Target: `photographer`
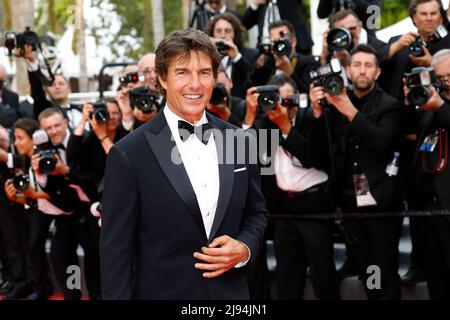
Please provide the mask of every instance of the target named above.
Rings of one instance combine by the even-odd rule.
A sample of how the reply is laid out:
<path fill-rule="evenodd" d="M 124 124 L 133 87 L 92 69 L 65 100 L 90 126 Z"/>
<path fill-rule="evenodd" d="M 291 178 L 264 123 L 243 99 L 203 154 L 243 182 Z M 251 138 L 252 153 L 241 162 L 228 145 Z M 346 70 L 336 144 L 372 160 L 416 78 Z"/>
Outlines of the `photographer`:
<path fill-rule="evenodd" d="M 216 116 L 223 120 L 240 127 L 242 126 L 243 111 L 245 100 L 232 96 L 231 92 L 233 85 L 231 80 L 226 72 L 223 68 L 220 68 L 218 74 L 216 82 L 210 101 L 208 102 L 206 110 Z"/>
<path fill-rule="evenodd" d="M 38 63 L 33 54 L 31 45 L 25 45 L 23 50 L 19 49 L 18 55 L 23 57 L 27 65 L 29 82 L 31 87 L 31 95 L 34 101 L 33 108 L 34 118 L 37 120 L 40 113 L 43 110 L 50 107 L 55 107 L 60 108 L 65 116 L 69 121 L 69 126 L 73 129 L 77 126 L 81 119 L 81 113 L 77 106 L 70 104 L 69 98 L 70 88 L 70 84 L 67 78 L 62 75 L 56 75 L 52 83 L 46 87 L 46 91 L 44 90 L 42 80 L 42 73 Z M 50 96 L 51 101 L 47 100 L 46 93 Z"/>
<path fill-rule="evenodd" d="M 338 12 L 331 17 L 330 23 L 331 29 L 324 32 L 323 39 L 323 48 L 320 57 L 321 64 L 324 64 L 330 61 L 331 57 L 334 57 L 340 60 L 342 66 L 349 66 L 350 55 L 349 52 L 359 44 L 368 44 L 377 50 L 379 57 L 385 56 L 385 51 L 388 49 L 386 44 L 372 35 L 368 34 L 358 16 L 354 11 L 347 9 Z"/>
<path fill-rule="evenodd" d="M 293 26 L 292 35 L 301 40 L 294 46 L 294 50 L 303 54 L 311 54 L 311 49 L 314 44 L 311 37 L 311 34 L 306 25 L 306 20 L 303 14 L 302 0 L 251 0 L 242 20 L 242 24 L 248 29 L 252 28 L 253 26 L 258 25 L 258 44 L 262 43 L 265 37 L 268 37 L 269 24 L 281 20 L 289 21 Z"/>
<path fill-rule="evenodd" d="M 121 114 L 119 106 L 116 100 L 112 99 L 107 99 L 104 106 L 94 108 L 93 104 L 87 102 L 83 107 L 83 117 L 79 124 L 70 137 L 67 149 L 67 156 L 68 162 L 72 164 L 74 172 L 81 178 L 80 185 L 86 193 L 91 202 L 95 202 L 99 200 L 103 189 L 103 179 L 106 157 L 113 144 L 126 135 L 127 131 L 121 126 Z M 95 112 L 107 113 L 107 117 L 103 116 L 106 121 L 99 123 Z M 92 130 L 86 133 L 84 129 L 87 122 L 91 125 Z"/>
<path fill-rule="evenodd" d="M 67 160 L 66 151 L 71 134 L 68 128 L 68 122 L 60 110 L 56 108 L 49 108 L 42 111 L 39 116 L 40 125 L 46 132 L 51 144 L 48 150 L 53 151 L 57 163 L 45 173 L 39 172 L 43 154 L 37 152 L 32 158 L 32 165 L 34 170 L 42 176 L 40 185 L 52 198 L 55 205 L 68 211 L 73 211 L 72 215 L 56 217 L 58 227 L 53 244 L 52 260 L 59 283 L 65 283 L 67 279 L 67 267 L 71 265 L 78 265 L 77 247 L 80 243 L 84 251 L 84 261 L 86 273 L 86 281 L 90 299 L 100 298 L 99 253 L 98 249 L 99 231 L 96 218 L 89 213 L 89 200 L 79 186 L 80 180 L 72 171 L 70 165 Z M 75 289 L 68 289 L 67 286 L 62 286 L 62 291 L 66 300 L 80 300 L 82 291 Z"/>
<path fill-rule="evenodd" d="M 254 64 L 254 62 L 258 55 L 257 49 L 244 48 L 243 35 L 245 29 L 237 18 L 232 13 L 225 13 L 215 16 L 207 25 L 205 31 L 212 39 L 222 57 L 221 65 L 226 71 L 233 83 L 233 87 L 231 93 L 234 97 L 244 98 L 249 73 Z"/>
<path fill-rule="evenodd" d="M 275 162 L 275 176 L 263 177 L 272 180 L 269 193 L 279 193 L 275 206 L 277 211 L 271 213 L 276 213 L 288 215 L 316 214 L 333 212 L 333 206 L 327 193 L 327 186 L 328 176 L 325 172 L 315 169 L 309 153 L 310 147 L 306 138 L 308 130 L 309 122 L 307 118 L 312 116 L 310 108 L 299 108 L 298 93 L 295 83 L 292 79 L 284 75 L 278 75 L 272 77 L 268 84 L 275 85 L 279 88 L 281 103 L 277 103 L 275 110 L 267 111 L 265 129 L 278 128 L 282 137 L 279 148 L 270 153 Z M 333 247 L 332 238 L 333 222 L 310 219 L 275 219 L 274 246 L 277 262 L 277 298 L 282 300 L 289 299 L 297 300 L 303 298 L 308 265 L 311 269 L 312 282 L 316 298 L 322 300 L 338 300 L 340 295 L 333 255 Z M 271 196 L 268 201 L 275 199 Z"/>
<path fill-rule="evenodd" d="M 320 0 L 317 10 L 317 14 L 319 18 L 324 19 L 334 15 L 340 11 L 351 9 L 356 13 L 359 20 L 364 22 L 364 27 L 370 35 L 375 37 L 375 31 L 373 28 L 369 28 L 366 24 L 373 12 L 368 10 L 369 7 L 375 5 L 381 8 L 382 2 L 381 0 L 324 0 Z"/>
<path fill-rule="evenodd" d="M 410 128 L 410 132 L 415 133 L 417 137 L 414 158 L 414 167 L 416 171 L 416 184 L 418 189 L 417 196 L 417 210 L 431 210 L 450 209 L 450 199 L 448 191 L 450 187 L 450 171 L 447 164 L 449 145 L 448 132 L 450 128 L 450 50 L 445 48 L 434 55 L 431 64 L 434 69 L 437 81 L 427 87 L 429 99 L 417 111 L 412 105 L 408 109 L 416 121 L 408 121 Z M 450 220 L 448 216 L 432 216 L 420 219 L 421 238 L 425 241 L 423 250 L 425 271 L 428 284 L 430 299 L 450 299 Z M 405 86 L 405 96 L 411 90 Z"/>
<path fill-rule="evenodd" d="M 383 89 L 400 101 L 404 101 L 403 86 L 403 74 L 410 71 L 413 67 L 430 67 L 433 54 L 442 49 L 450 47 L 450 36 L 445 34 L 446 31 L 442 34 L 443 38 L 439 40 L 439 36 L 435 36 L 436 32 L 442 28 L 446 29 L 443 25 L 446 17 L 441 0 L 412 0 L 409 9 L 409 14 L 414 24 L 417 28 L 418 32 L 410 32 L 401 36 L 397 36 L 390 39 L 388 43 L 389 49 L 383 68 L 390 71 L 382 76 L 379 82 Z M 429 35 L 434 35 L 431 41 Z"/>
<path fill-rule="evenodd" d="M 402 105 L 377 87 L 376 81 L 381 72 L 376 52 L 373 48 L 367 45 L 359 45 L 351 53 L 351 61 L 346 73 L 353 84 L 353 92 L 343 87 L 341 93 L 326 91 L 324 87 L 311 85 L 310 94 L 314 118 L 312 122 L 309 136 L 310 142 L 313 147 L 317 165 L 328 173 L 332 183 L 335 203 L 346 213 L 392 212 L 402 209 L 401 196 L 402 191 L 399 172 L 391 169 L 398 160 L 398 149 L 401 136 L 400 125 Z M 345 225 L 349 235 L 351 248 L 355 254 L 361 277 L 365 284 L 368 277 L 367 266 L 377 265 L 381 272 L 381 289 L 375 290 L 365 289 L 369 300 L 401 299 L 400 280 L 398 273 L 398 249 L 402 220 L 397 218 L 387 219 L 357 219 L 347 220 Z M 324 110 L 325 101 L 330 105 Z"/>
<path fill-rule="evenodd" d="M 4 295 L 6 299 L 22 299 L 28 296 L 31 292 L 31 288 L 27 264 L 27 244 L 28 236 L 27 232 L 28 220 L 23 206 L 9 201 L 3 188 L 0 188 L 0 246 L 3 246 L 5 260 L 1 261 L 3 270 L 2 275 L 2 283 L 0 286 L 0 294 Z M 4 128 L 0 126 L 0 182 L 3 186 L 7 180 L 15 177 L 7 165 L 8 160 L 13 163 L 14 156 L 9 152 L 10 144 L 9 132 Z"/>
<path fill-rule="evenodd" d="M 300 54 L 295 52 L 295 47 L 297 43 L 297 38 L 295 37 L 293 25 L 289 22 L 284 20 L 280 20 L 269 25 L 270 44 L 267 48 L 261 47 L 262 52 L 257 61 L 255 67 L 250 76 L 250 81 L 253 86 L 260 85 L 265 85 L 270 77 L 277 72 L 282 72 L 291 77 L 295 81 L 300 92 L 308 92 L 310 83 L 309 72 L 316 68 L 318 64 L 313 57 Z"/>

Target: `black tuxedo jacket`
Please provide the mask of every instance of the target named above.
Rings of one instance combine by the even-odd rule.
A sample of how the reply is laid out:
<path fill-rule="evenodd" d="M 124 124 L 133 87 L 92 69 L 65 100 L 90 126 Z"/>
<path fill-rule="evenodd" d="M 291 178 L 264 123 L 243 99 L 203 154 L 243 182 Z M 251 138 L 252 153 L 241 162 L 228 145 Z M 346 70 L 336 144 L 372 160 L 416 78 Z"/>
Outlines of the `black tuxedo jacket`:
<path fill-rule="evenodd" d="M 342 183 L 351 177 L 345 176 L 345 168 L 348 152 L 354 152 L 360 168 L 367 178 L 369 183 L 371 192 L 381 210 L 397 210 L 402 190 L 401 185 L 401 172 L 396 176 L 389 177 L 385 172 L 386 166 L 393 156 L 393 151 L 399 151 L 400 140 L 402 135 L 401 124 L 401 117 L 403 108 L 401 104 L 378 87 L 374 88 L 364 106 L 363 105 L 351 123 L 345 118 L 332 106 L 329 112 L 318 119 L 311 119 L 312 123 L 307 136 L 310 141 L 311 158 L 314 158 L 313 166 L 317 168 L 323 168 L 331 177 L 335 191 L 335 195 L 342 191 Z M 358 147 L 351 151 L 345 134 L 351 129 L 358 138 Z M 331 168 L 330 150 L 332 151 L 335 169 L 334 177 Z M 330 140 L 327 136 L 325 117 L 328 117 Z M 342 199 L 337 198 L 337 204 Z M 331 138 L 331 148 L 329 143 Z"/>
<path fill-rule="evenodd" d="M 11 128 L 14 124 L 14 122 L 20 118 L 19 108 L 18 95 L 12 91 L 8 90 L 7 88 L 3 88 L 0 92 L 1 92 L 2 103 L 0 103 L 0 125 L 7 128 Z"/>
<path fill-rule="evenodd" d="M 277 3 L 281 19 L 286 20 L 293 24 L 294 26 L 297 39 L 297 51 L 306 52 L 310 50 L 314 44 L 309 31 L 306 25 L 305 18 L 303 14 L 302 0 L 278 0 Z M 264 18 L 267 5 L 260 5 L 256 11 L 249 7 L 247 9 L 242 19 L 243 25 L 248 29 L 252 28 L 254 25 L 258 25 L 259 37 L 263 34 L 262 29 L 264 26 Z"/>
<path fill-rule="evenodd" d="M 252 260 L 258 255 L 267 221 L 264 197 L 260 193 L 259 175 L 257 165 L 249 163 L 247 158 L 243 164 L 219 164 L 220 190 L 217 208 L 210 236 L 207 238 L 196 196 L 183 165 L 177 165 L 172 162 L 171 155 L 178 153 L 163 111 L 155 117 L 120 141 L 111 149 L 107 160 L 103 201 L 102 228 L 100 246 L 101 258 L 102 296 L 106 299 L 249 299 L 245 268 L 233 268 L 217 278 L 209 279 L 202 278 L 202 271 L 193 267 L 197 261 L 192 254 L 219 236 L 228 235 L 245 243 L 250 248 Z M 217 143 L 219 160 L 230 149 L 232 142 L 241 139 L 239 146 L 248 149 L 251 138 L 241 130 L 236 130 L 236 138 L 226 137 L 222 147 Z M 212 127 L 223 134 L 228 129 L 235 131 L 235 127 L 208 114 Z M 215 131 L 216 144 L 220 139 Z"/>
<path fill-rule="evenodd" d="M 256 50 L 251 48 L 242 48 L 238 50 L 242 56 L 240 60 L 232 64 L 231 73 L 231 79 L 233 83 L 233 86 L 231 91 L 231 95 L 237 97 L 241 98 L 245 98 L 248 87 L 248 77 L 260 53 Z"/>

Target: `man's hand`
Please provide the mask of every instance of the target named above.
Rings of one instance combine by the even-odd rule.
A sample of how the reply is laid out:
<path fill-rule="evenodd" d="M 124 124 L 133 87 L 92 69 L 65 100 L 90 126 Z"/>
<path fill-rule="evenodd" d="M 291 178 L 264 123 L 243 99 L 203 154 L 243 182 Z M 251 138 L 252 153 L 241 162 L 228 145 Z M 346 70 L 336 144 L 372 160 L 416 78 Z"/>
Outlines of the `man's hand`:
<path fill-rule="evenodd" d="M 352 103 L 348 97 L 346 88 L 345 87 L 343 91 L 341 94 L 337 95 L 333 95 L 326 93 L 325 92 L 325 97 L 329 103 L 333 105 L 336 109 L 350 121 L 354 120 L 353 119 L 356 115 L 358 111 Z"/>
<path fill-rule="evenodd" d="M 314 84 L 311 84 L 310 87 L 309 95 L 311 102 L 313 112 L 313 116 L 316 118 L 320 118 L 323 112 L 323 107 L 320 103 L 320 101 L 325 99 L 324 88 L 321 86 L 314 86 Z"/>
<path fill-rule="evenodd" d="M 15 188 L 11 179 L 9 179 L 5 182 L 4 187 L 4 189 L 7 196 L 10 201 L 15 201 L 17 192 L 16 188 Z"/>
<path fill-rule="evenodd" d="M 257 6 L 262 5 L 266 3 L 266 0 L 251 0 L 252 3 Z"/>
<path fill-rule="evenodd" d="M 133 114 L 134 118 L 144 123 L 149 121 L 155 117 L 158 112 L 156 108 L 154 106 L 150 113 L 143 113 L 139 108 L 135 107 L 133 110 Z"/>
<path fill-rule="evenodd" d="M 294 68 L 293 68 L 289 58 L 285 55 L 280 56 L 276 54 L 273 54 L 273 55 L 275 59 L 275 63 L 277 68 L 282 71 L 288 76 L 290 76 L 293 74 L 294 70 Z"/>
<path fill-rule="evenodd" d="M 227 54 L 230 58 L 231 59 L 235 59 L 239 52 L 239 51 L 236 45 L 232 40 L 215 38 L 210 38 L 212 42 L 213 42 L 215 46 L 217 42 L 222 42 L 230 48 L 227 50 L 226 51 L 226 56 Z"/>
<path fill-rule="evenodd" d="M 417 33 L 413 32 L 408 32 L 399 38 L 396 42 L 392 43 L 389 49 L 388 57 L 389 59 L 399 52 L 406 48 L 407 48 L 413 43 L 414 43 L 419 36 Z"/>
<path fill-rule="evenodd" d="M 434 111 L 437 110 L 442 107 L 442 106 L 445 102 L 444 101 L 440 96 L 436 89 L 435 90 L 434 86 L 429 86 L 430 91 L 431 89 L 432 94 L 430 98 L 425 105 L 421 107 L 421 110 L 430 111 L 430 110 Z"/>
<path fill-rule="evenodd" d="M 350 66 L 350 62 L 351 58 L 350 54 L 347 50 L 343 50 L 341 51 L 334 51 L 333 55 L 334 57 L 334 58 L 338 59 L 343 67 L 346 67 Z"/>
<path fill-rule="evenodd" d="M 41 159 L 39 154 L 37 153 L 36 153 L 32 155 L 31 161 L 31 165 L 34 172 L 40 173 L 39 168 L 39 162 Z"/>
<path fill-rule="evenodd" d="M 33 63 L 35 62 L 35 58 L 32 50 L 32 46 L 31 45 L 25 44 L 23 48 L 24 49 L 18 48 L 15 49 L 15 53 L 16 57 L 22 57 L 27 60 L 31 63 Z"/>
<path fill-rule="evenodd" d="M 243 243 L 225 235 L 214 239 L 207 247 L 202 247 L 200 252 L 195 252 L 194 257 L 204 262 L 194 264 L 195 268 L 208 271 L 202 274 L 206 278 L 211 278 L 218 277 L 238 264 L 247 260 L 249 256 L 249 252 L 247 248 Z"/>
<path fill-rule="evenodd" d="M 121 111 L 122 115 L 124 121 L 128 121 L 132 120 L 133 114 L 133 109 L 131 106 L 129 95 L 129 91 L 128 88 L 124 88 L 119 91 L 116 94 L 114 98 L 117 100 L 119 107 Z"/>
<path fill-rule="evenodd" d="M 328 44 L 327 39 L 330 29 L 328 29 L 324 32 L 323 37 L 323 43 L 322 52 L 320 56 L 320 61 L 321 65 L 325 64 L 327 61 L 327 59 L 329 52 Z"/>
<path fill-rule="evenodd" d="M 55 154 L 55 157 L 57 161 L 56 164 L 55 169 L 49 174 L 52 175 L 64 175 L 68 173 L 69 173 L 70 170 L 68 166 L 64 164 L 59 155 L 60 154 Z"/>
<path fill-rule="evenodd" d="M 256 87 L 252 87 L 247 90 L 246 97 L 246 112 L 243 124 L 251 126 L 255 123 L 254 122 L 257 114 L 258 102 L 258 98 L 259 94 L 255 93 L 256 91 Z"/>
<path fill-rule="evenodd" d="M 278 103 L 275 110 L 271 110 L 267 112 L 269 118 L 272 122 L 276 124 L 283 134 L 288 135 L 292 127 L 292 125 L 289 119 L 288 110 L 288 108 L 281 106 Z"/>
<path fill-rule="evenodd" d="M 228 121 L 231 115 L 231 112 L 227 106 L 228 105 L 227 98 L 226 96 L 225 99 L 223 103 L 220 103 L 216 105 L 209 102 L 208 102 L 207 106 L 207 110 L 218 115 L 222 120 L 227 121 Z"/>
<path fill-rule="evenodd" d="M 409 55 L 410 60 L 417 66 L 422 67 L 427 67 L 431 66 L 432 56 L 426 46 L 422 46 L 424 53 L 424 55 L 420 57 L 415 56 L 413 55 Z"/>

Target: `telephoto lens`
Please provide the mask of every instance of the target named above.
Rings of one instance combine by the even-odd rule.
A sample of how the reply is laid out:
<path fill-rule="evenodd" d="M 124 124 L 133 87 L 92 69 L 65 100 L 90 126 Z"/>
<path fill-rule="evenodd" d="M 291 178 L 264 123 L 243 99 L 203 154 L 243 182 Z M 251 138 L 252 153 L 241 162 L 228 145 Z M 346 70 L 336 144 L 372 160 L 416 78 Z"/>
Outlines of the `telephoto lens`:
<path fill-rule="evenodd" d="M 350 31 L 344 28 L 334 28 L 329 31 L 327 38 L 327 43 L 329 48 L 333 51 L 337 51 L 350 50 L 352 47 L 352 37 Z"/>

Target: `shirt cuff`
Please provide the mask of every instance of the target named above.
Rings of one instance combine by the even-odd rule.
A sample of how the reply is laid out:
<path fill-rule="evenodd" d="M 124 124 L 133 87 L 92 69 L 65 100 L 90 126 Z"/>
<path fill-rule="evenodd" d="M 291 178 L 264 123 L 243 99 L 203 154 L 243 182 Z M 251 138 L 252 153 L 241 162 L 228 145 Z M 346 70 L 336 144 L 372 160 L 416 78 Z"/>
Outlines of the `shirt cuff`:
<path fill-rule="evenodd" d="M 255 4 L 251 1 L 249 1 L 249 6 L 253 11 L 257 11 L 257 10 L 259 6 Z"/>
<path fill-rule="evenodd" d="M 238 53 L 234 59 L 232 59 L 232 63 L 236 63 L 242 58 L 242 54 L 239 52 Z"/>
<path fill-rule="evenodd" d="M 235 268 L 241 268 L 245 266 L 249 261 L 251 257 L 251 252 L 249 248 L 245 243 L 241 242 L 246 248 L 248 252 L 248 257 L 244 262 L 240 262 L 233 267 Z"/>
<path fill-rule="evenodd" d="M 8 168 L 10 169 L 14 168 L 14 164 L 13 155 L 10 153 L 8 153 L 8 158 L 6 163 Z"/>
<path fill-rule="evenodd" d="M 242 129 L 245 131 L 246 131 L 251 128 L 251 125 L 248 125 L 243 123 L 242 125 Z"/>
<path fill-rule="evenodd" d="M 26 63 L 27 67 L 27 70 L 30 72 L 34 72 L 38 70 L 39 68 L 39 66 L 38 61 L 32 62 L 28 61 L 30 60 L 24 59 Z"/>

